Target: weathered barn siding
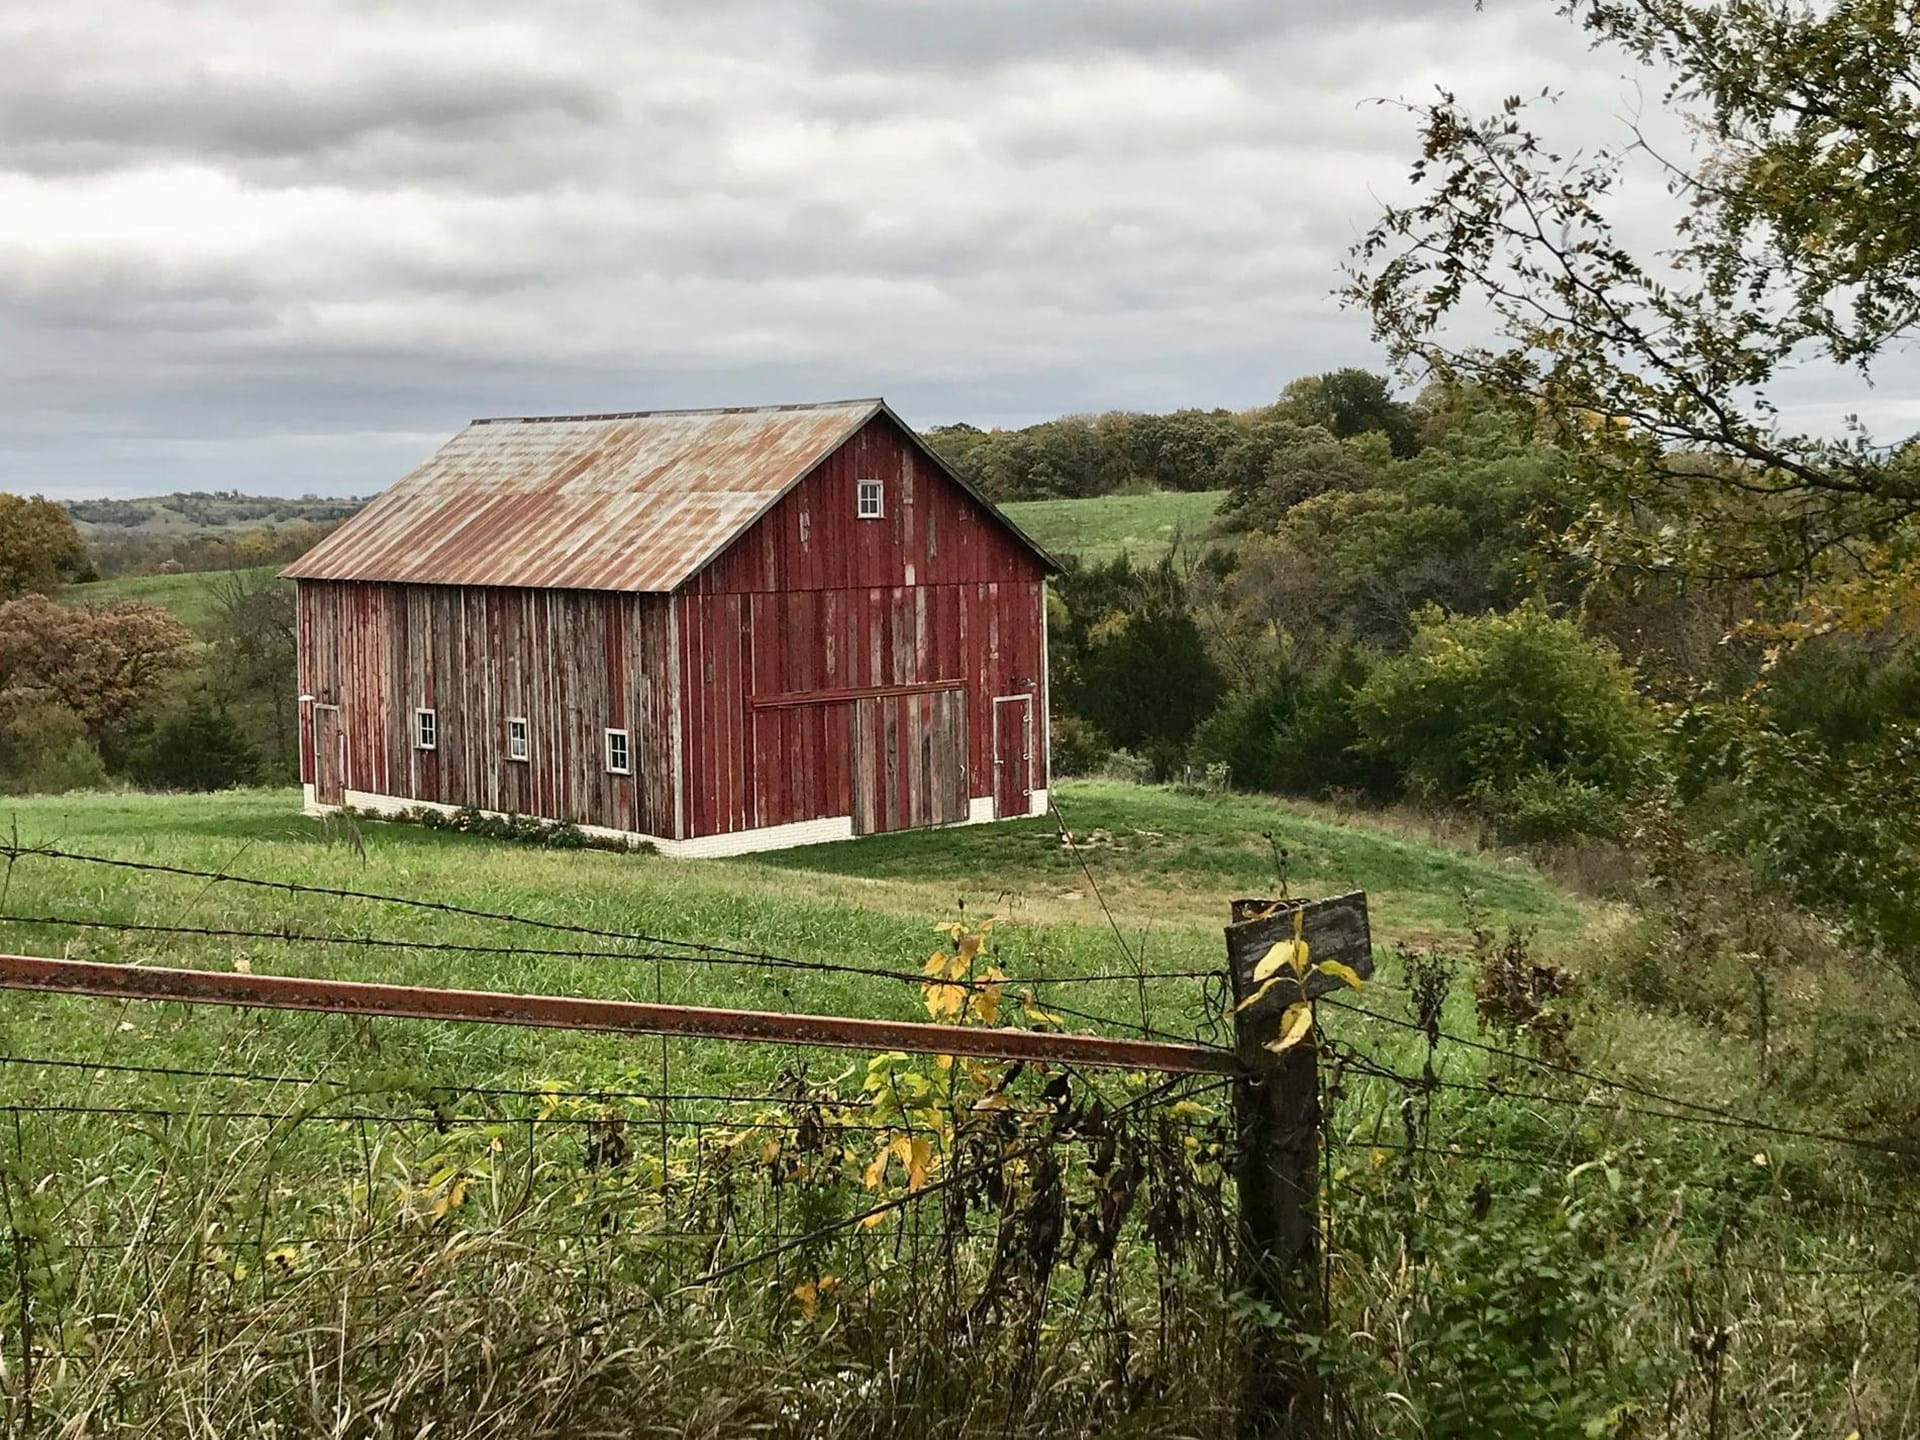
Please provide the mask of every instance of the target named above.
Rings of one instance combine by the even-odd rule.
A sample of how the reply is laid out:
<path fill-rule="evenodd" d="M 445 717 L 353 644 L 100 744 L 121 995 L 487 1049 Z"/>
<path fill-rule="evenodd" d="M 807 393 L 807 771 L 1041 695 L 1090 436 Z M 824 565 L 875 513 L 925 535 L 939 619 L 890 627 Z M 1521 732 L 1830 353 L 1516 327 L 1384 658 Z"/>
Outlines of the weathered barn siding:
<path fill-rule="evenodd" d="M 696 845 L 739 836 L 741 850 L 835 833 L 863 833 L 1027 813 L 1045 786 L 1044 582 L 1053 562 L 932 458 L 881 401 L 826 406 L 479 422 L 287 572 L 298 581 L 304 777 L 322 808 L 358 796 L 545 816 Z M 604 731 L 630 730 L 634 775 L 606 772 Z M 522 715 L 529 723 L 529 760 L 508 758 L 507 720 Z M 883 515 L 858 518 L 859 481 L 884 482 Z M 436 749 L 416 747 L 415 708 L 436 711 Z"/>
<path fill-rule="evenodd" d="M 547 817 L 668 837 L 676 835 L 668 601 L 664 596 L 583 591 L 308 581 L 298 582 L 300 685 L 316 707 L 338 705 L 346 739 L 346 788 L 364 793 Z M 604 734 L 607 728 L 629 729 L 632 775 L 612 775 L 605 768 Z M 528 721 L 529 758 L 518 762 L 507 754 L 507 719 Z M 431 752 L 415 746 L 415 709 L 436 711 L 437 745 Z M 306 748 L 303 781 L 315 784 L 332 757 Z"/>
<path fill-rule="evenodd" d="M 1029 549 L 913 445 L 886 416 L 876 416 L 676 596 L 686 752 L 681 799 L 690 837 L 852 814 L 882 830 L 965 818 L 965 798 L 994 796 L 993 703 L 996 697 L 1026 693 L 1042 711 L 1044 567 Z M 856 483 L 862 478 L 886 481 L 884 517 L 856 518 Z M 958 761 L 965 775 L 937 783 L 930 775 Z M 1030 785 L 1046 787 L 1044 757 L 1035 755 Z M 881 699 L 863 711 L 870 727 L 856 740 L 856 706 Z M 965 696 L 959 712 L 944 696 L 957 689 Z"/>
<path fill-rule="evenodd" d="M 1043 562 L 997 517 L 953 481 L 885 414 L 876 415 L 682 587 L 684 592 L 702 595 L 1039 580 L 1044 575 Z M 886 510 L 882 519 L 856 519 L 856 484 L 861 478 L 886 481 Z"/>

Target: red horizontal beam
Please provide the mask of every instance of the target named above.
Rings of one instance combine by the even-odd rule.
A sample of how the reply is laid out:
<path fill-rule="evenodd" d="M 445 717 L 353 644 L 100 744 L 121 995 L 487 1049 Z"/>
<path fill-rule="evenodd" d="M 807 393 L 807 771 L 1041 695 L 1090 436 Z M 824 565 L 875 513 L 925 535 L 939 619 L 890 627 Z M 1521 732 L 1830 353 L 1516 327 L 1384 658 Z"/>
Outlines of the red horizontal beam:
<path fill-rule="evenodd" d="M 965 682 L 961 678 L 900 685 L 850 688 L 784 693 L 752 698 L 751 705 L 758 709 L 799 707 L 812 705 L 945 692 L 962 688 Z"/>
<path fill-rule="evenodd" d="M 937 1054 L 1185 1073 L 1237 1073 L 1233 1053 L 1201 1045 L 1005 1029 L 951 1027 L 922 1023 L 737 1010 L 600 999 L 390 985 L 351 981 L 174 969 L 0 954 L 0 988 L 123 999 L 311 1011 L 375 1017 L 476 1023 Z"/>

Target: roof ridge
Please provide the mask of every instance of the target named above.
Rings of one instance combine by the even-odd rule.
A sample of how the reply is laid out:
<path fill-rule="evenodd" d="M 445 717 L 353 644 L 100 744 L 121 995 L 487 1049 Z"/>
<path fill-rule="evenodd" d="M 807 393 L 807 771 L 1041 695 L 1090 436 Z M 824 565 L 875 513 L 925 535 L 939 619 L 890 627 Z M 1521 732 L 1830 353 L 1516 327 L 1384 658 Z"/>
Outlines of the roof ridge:
<path fill-rule="evenodd" d="M 742 406 L 695 407 L 596 413 L 474 417 L 469 423 L 475 425 L 510 423 L 539 423 L 610 420 L 686 415 L 719 414 L 756 414 L 839 408 L 860 405 L 885 405 L 884 397 L 872 396 L 824 401 Z"/>

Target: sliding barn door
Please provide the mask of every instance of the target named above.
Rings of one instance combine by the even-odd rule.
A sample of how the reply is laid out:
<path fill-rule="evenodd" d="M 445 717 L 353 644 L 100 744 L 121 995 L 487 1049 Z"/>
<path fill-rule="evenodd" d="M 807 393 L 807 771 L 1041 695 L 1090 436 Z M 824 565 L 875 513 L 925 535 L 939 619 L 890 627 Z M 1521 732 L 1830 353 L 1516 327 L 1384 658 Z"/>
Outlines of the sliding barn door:
<path fill-rule="evenodd" d="M 968 797 L 966 709 L 964 691 L 957 689 L 867 697 L 854 701 L 852 733 L 852 820 L 855 835 L 954 823 L 967 818 Z"/>

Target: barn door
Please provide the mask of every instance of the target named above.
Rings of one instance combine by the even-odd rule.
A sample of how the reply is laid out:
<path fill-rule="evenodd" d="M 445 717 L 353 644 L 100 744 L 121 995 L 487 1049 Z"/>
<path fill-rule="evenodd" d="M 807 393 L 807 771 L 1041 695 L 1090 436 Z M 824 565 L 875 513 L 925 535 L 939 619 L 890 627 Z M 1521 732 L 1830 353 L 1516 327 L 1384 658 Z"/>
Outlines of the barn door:
<path fill-rule="evenodd" d="M 343 805 L 346 782 L 346 732 L 341 722 L 339 705 L 314 704 L 312 710 L 315 799 L 318 804 Z"/>
<path fill-rule="evenodd" d="M 1032 745 L 1031 697 L 1022 695 L 996 698 L 993 704 L 994 726 L 994 801 L 996 819 L 1028 815 L 1031 809 Z"/>
<path fill-rule="evenodd" d="M 955 689 L 911 694 L 864 697 L 854 701 L 852 732 L 852 822 L 855 835 L 954 823 L 967 818 L 967 740 L 965 692 Z"/>

